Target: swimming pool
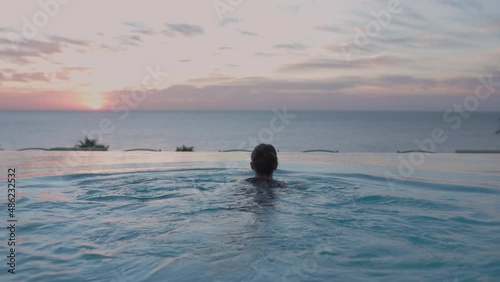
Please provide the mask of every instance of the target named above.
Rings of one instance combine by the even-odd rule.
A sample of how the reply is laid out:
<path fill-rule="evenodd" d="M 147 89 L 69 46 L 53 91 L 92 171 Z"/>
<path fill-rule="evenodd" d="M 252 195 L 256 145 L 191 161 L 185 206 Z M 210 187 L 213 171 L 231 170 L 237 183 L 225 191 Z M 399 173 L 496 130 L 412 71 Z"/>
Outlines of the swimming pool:
<path fill-rule="evenodd" d="M 280 153 L 280 168 L 275 177 L 291 184 L 288 189 L 265 190 L 253 187 L 240 181 L 250 176 L 248 153 L 172 153 L 85 152 L 71 158 L 67 152 L 0 152 L 1 181 L 6 185 L 7 168 L 15 166 L 17 181 L 17 263 L 15 276 L 5 276 L 20 281 L 399 281 L 498 281 L 500 274 L 500 155 L 431 154 L 408 178 L 399 177 L 391 186 L 384 175 L 388 171 L 395 173 L 400 162 L 398 154 L 316 154 Z M 6 248 L 2 248 L 2 276 L 6 275 Z M 1 205 L 6 207 L 6 186 L 1 193 Z M 1 217 L 4 225 L 7 212 L 5 207 Z"/>

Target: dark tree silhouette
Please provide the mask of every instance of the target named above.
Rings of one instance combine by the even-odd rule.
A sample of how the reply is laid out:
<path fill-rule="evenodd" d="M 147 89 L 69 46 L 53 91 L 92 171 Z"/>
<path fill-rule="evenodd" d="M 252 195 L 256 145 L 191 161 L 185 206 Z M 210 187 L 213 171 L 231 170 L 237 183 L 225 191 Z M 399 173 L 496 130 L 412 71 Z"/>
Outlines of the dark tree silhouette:
<path fill-rule="evenodd" d="M 183 147 L 176 147 L 176 151 L 187 151 L 192 152 L 194 151 L 194 147 L 188 147 L 184 145 L 181 146 Z"/>
<path fill-rule="evenodd" d="M 87 137 L 85 137 L 84 141 L 79 141 L 79 144 L 76 145 L 77 148 L 103 148 L 106 150 L 110 147 L 101 144 L 98 144 L 96 139 L 90 139 Z"/>

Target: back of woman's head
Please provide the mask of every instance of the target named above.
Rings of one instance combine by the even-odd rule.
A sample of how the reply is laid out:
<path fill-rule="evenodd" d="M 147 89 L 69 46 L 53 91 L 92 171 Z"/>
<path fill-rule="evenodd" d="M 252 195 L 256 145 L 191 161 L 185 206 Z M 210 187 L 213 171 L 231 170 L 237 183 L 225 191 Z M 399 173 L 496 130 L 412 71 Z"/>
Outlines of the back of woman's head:
<path fill-rule="evenodd" d="M 277 166 L 278 162 L 277 154 L 276 150 L 272 145 L 268 144 L 258 144 L 254 149 L 251 155 L 251 159 L 257 173 L 262 174 L 268 175 L 273 173 Z"/>

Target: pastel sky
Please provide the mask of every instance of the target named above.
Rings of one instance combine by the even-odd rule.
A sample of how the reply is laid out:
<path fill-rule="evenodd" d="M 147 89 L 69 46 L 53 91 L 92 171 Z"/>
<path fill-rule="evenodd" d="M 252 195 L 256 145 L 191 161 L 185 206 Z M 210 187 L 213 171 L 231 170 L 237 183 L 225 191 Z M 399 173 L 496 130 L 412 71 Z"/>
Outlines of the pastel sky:
<path fill-rule="evenodd" d="M 2 1 L 0 12 L 0 110 L 16 109 L 37 110 L 110 110 L 125 106 L 135 110 L 191 109 L 264 110 L 285 106 L 299 110 L 445 110 L 473 95 L 482 78 L 492 74 L 493 81 L 500 81 L 500 1 L 494 0 L 337 0 L 156 0 L 134 1 L 112 0 L 74 0 Z M 499 85 L 491 97 L 481 102 L 480 110 L 499 110 L 500 104 Z"/>

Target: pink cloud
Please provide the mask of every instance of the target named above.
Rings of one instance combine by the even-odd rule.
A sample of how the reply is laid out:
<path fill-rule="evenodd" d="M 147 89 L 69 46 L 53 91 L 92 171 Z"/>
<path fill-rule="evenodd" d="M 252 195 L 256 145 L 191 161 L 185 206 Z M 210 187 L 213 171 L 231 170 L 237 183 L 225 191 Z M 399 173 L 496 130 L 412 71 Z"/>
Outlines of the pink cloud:
<path fill-rule="evenodd" d="M 2 102 L 0 105 L 0 110 L 84 110 L 85 108 L 79 105 L 76 95 L 71 91 L 43 90 L 23 89 L 3 88 L 0 92 L 0 97 L 2 97 Z"/>

